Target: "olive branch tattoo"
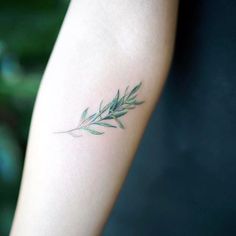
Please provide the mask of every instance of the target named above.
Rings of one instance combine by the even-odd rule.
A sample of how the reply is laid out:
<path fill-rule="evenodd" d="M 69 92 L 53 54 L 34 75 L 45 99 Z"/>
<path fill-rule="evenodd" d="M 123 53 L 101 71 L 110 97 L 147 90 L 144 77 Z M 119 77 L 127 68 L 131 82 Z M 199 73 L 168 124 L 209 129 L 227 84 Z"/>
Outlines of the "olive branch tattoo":
<path fill-rule="evenodd" d="M 100 103 L 98 112 L 92 113 L 94 114 L 88 115 L 89 106 L 82 112 L 79 123 L 75 128 L 69 130 L 57 132 L 54 133 L 66 133 L 74 137 L 79 137 L 83 135 L 79 134 L 78 135 L 78 131 L 86 131 L 94 135 L 101 135 L 105 132 L 96 130 L 96 127 L 99 126 L 113 128 L 118 128 L 125 129 L 125 127 L 120 119 L 123 116 L 128 113 L 129 110 L 134 109 L 137 105 L 141 105 L 145 101 L 137 101 L 137 93 L 143 83 L 141 82 L 130 91 L 129 90 L 129 86 L 126 87 L 125 91 L 123 96 L 120 95 L 120 91 L 119 88 L 115 96 L 112 101 L 103 106 L 103 99 Z M 111 124 L 110 121 L 113 120 L 117 123 L 115 124 Z"/>

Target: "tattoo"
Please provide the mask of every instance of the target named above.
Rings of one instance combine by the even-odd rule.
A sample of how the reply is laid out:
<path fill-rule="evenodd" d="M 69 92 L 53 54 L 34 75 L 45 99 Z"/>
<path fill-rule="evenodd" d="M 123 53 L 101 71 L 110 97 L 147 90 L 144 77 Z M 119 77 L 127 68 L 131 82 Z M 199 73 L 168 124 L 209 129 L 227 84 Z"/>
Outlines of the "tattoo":
<path fill-rule="evenodd" d="M 120 95 L 120 91 L 119 88 L 115 96 L 112 101 L 103 106 L 103 99 L 100 103 L 98 111 L 90 115 L 88 115 L 89 106 L 82 112 L 79 123 L 75 128 L 69 130 L 57 132 L 55 133 L 66 133 L 74 137 L 78 137 L 82 136 L 82 131 L 88 132 L 94 135 L 101 135 L 105 133 L 102 131 L 98 131 L 97 128 L 99 126 L 104 127 L 125 129 L 124 125 L 120 119 L 123 116 L 128 113 L 129 110 L 134 109 L 137 105 L 141 105 L 145 101 L 137 101 L 137 93 L 143 83 L 141 82 L 130 91 L 129 90 L 129 86 L 126 87 L 125 91 L 123 96 Z M 112 119 L 115 122 L 111 123 Z"/>

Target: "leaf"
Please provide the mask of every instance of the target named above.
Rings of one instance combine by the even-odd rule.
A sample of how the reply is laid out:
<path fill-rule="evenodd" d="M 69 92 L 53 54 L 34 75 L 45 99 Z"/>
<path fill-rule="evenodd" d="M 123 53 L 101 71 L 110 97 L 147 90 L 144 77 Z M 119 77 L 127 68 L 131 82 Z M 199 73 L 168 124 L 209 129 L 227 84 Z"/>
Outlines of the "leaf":
<path fill-rule="evenodd" d="M 141 81 L 140 83 L 133 88 L 130 93 L 128 97 L 129 97 L 137 92 L 140 87 L 141 87 L 142 83 Z"/>
<path fill-rule="evenodd" d="M 120 128 L 124 129 L 125 128 L 121 121 L 115 117 L 114 118 L 115 120 L 118 124 Z"/>
<path fill-rule="evenodd" d="M 106 127 L 110 127 L 117 128 L 117 127 L 108 123 L 102 122 L 94 122 L 96 123 L 92 123 L 94 124 Z"/>
<path fill-rule="evenodd" d="M 127 107 L 125 108 L 127 109 L 133 109 L 137 106 L 129 106 Z"/>
<path fill-rule="evenodd" d="M 86 127 L 82 127 L 81 129 L 85 130 L 91 133 L 91 134 L 98 135 L 104 134 L 104 132 L 97 131 L 93 129 Z"/>
<path fill-rule="evenodd" d="M 123 105 L 124 101 L 124 97 L 120 98 L 120 99 L 117 104 L 117 108 L 118 107 L 122 105 Z"/>
<path fill-rule="evenodd" d="M 129 110 L 125 109 L 122 111 L 113 113 L 113 115 L 117 118 L 122 116 L 125 115 L 128 111 Z"/>
<path fill-rule="evenodd" d="M 125 110 L 123 109 L 127 107 L 125 107 L 121 106 L 117 108 L 115 112 L 121 111 Z"/>
<path fill-rule="evenodd" d="M 144 103 L 144 101 L 135 101 L 135 105 L 140 105 Z"/>
<path fill-rule="evenodd" d="M 120 92 L 119 93 L 119 88 L 115 97 L 112 101 L 111 106 L 109 110 L 112 111 L 114 111 L 118 105 Z"/>
<path fill-rule="evenodd" d="M 134 99 L 138 96 L 137 95 L 133 95 L 131 96 L 130 96 L 128 100 L 131 101 L 132 100 L 136 100 Z"/>
<path fill-rule="evenodd" d="M 102 100 L 99 107 L 99 113 L 97 113 L 93 120 L 96 120 L 99 116 L 102 120 L 102 116 L 101 115 L 110 107 L 110 103 L 109 103 L 102 108 L 102 104 L 103 100 Z"/>
<path fill-rule="evenodd" d="M 81 116 L 81 120 L 85 120 L 87 115 L 88 109 L 90 108 L 86 108 L 83 112 Z"/>
<path fill-rule="evenodd" d="M 110 105 L 109 111 L 113 111 L 115 108 L 117 103 L 115 99 L 113 99 Z"/>
<path fill-rule="evenodd" d="M 115 97 L 115 100 L 118 100 L 119 98 L 119 93 L 120 95 L 119 88 Z"/>
<path fill-rule="evenodd" d="M 99 107 L 99 111 L 101 114 L 102 108 L 103 99 L 100 103 Z"/>
<path fill-rule="evenodd" d="M 125 103 L 127 104 L 134 105 L 136 100 L 134 99 L 130 100 L 129 100 Z"/>
<path fill-rule="evenodd" d="M 127 86 L 125 90 L 124 96 L 128 95 L 126 93 L 128 92 L 129 86 Z"/>
<path fill-rule="evenodd" d="M 117 106 L 118 100 L 114 99 L 113 99 L 111 103 L 111 108 L 110 106 L 109 111 L 114 111 L 115 110 Z"/>
<path fill-rule="evenodd" d="M 109 115 L 105 117 L 102 119 L 105 120 L 113 119 L 113 116 L 111 115 Z"/>

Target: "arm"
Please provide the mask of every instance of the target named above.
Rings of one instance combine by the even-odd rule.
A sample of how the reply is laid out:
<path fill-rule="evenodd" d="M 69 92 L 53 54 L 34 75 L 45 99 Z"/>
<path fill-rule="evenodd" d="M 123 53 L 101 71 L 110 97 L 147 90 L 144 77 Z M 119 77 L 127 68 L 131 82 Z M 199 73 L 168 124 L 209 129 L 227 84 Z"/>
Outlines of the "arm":
<path fill-rule="evenodd" d="M 30 132 L 23 177 L 17 209 L 12 227 L 11 236 L 18 236 L 87 235 L 97 235 L 101 232 L 119 192 L 135 153 L 150 116 L 160 94 L 169 69 L 173 46 L 175 30 L 177 7 L 177 0 L 152 0 L 148 1 L 134 0 L 95 1 L 75 0 L 71 3 L 42 80 L 33 115 Z M 132 96 L 138 95 L 133 99 L 127 100 L 132 90 L 136 86 Z M 94 122 L 107 124 L 94 124 Z"/>

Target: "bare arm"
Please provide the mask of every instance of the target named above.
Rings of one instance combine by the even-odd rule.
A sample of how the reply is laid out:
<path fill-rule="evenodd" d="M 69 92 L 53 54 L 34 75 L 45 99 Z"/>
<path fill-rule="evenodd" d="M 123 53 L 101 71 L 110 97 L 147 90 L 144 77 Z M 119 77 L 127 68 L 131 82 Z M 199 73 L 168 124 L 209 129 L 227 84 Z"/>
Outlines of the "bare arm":
<path fill-rule="evenodd" d="M 37 99 L 32 120 L 23 177 L 19 199 L 12 229 L 11 236 L 18 236 L 87 235 L 98 235 L 102 230 L 116 199 L 133 158 L 152 111 L 158 99 L 168 72 L 172 54 L 175 31 L 177 7 L 177 0 L 102 0 L 95 1 L 91 0 L 75 0 L 71 3 L 43 78 Z"/>

